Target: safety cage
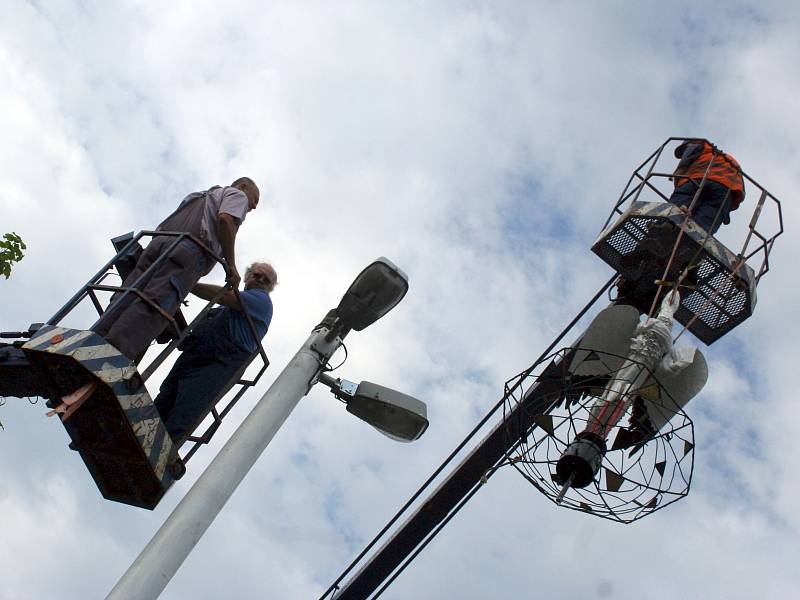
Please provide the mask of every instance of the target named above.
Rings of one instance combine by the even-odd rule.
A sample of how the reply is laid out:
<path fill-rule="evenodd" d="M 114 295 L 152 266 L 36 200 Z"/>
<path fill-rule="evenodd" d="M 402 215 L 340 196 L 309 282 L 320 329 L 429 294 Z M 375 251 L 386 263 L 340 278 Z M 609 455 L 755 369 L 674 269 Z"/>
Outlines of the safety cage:
<path fill-rule="evenodd" d="M 61 403 L 62 398 L 89 382 L 98 384 L 92 397 L 61 421 L 72 441 L 70 447 L 78 452 L 105 498 L 149 509 L 154 508 L 174 481 L 185 473 L 185 464 L 203 444 L 208 444 L 224 419 L 247 390 L 258 383 L 269 363 L 250 316 L 242 303 L 248 325 L 258 345 L 256 351 L 220 391 L 185 442 L 188 449 L 181 455 L 166 431 L 145 384 L 214 305 L 216 298 L 208 302 L 190 323 L 179 309 L 174 316 L 167 314 L 139 290 L 150 274 L 171 255 L 181 241 L 189 239 L 206 251 L 221 265 L 225 262 L 190 233 L 143 230 L 135 236 L 132 232 L 111 240 L 117 253 L 45 323 L 32 324 L 27 331 L 0 333 L 0 337 L 16 341 L 0 344 L 0 396 L 44 397 L 51 408 Z M 99 316 L 123 301 L 127 294 L 136 294 L 168 321 L 168 325 L 155 341 L 164 348 L 142 368 L 91 330 L 69 329 L 61 323 L 87 300 Z M 172 237 L 174 241 L 130 287 L 109 284 L 108 278 L 119 277 L 122 282 L 133 270 L 142 251 L 140 240 L 157 236 Z M 102 294 L 122 292 L 114 304 L 103 308 Z M 243 377 L 257 357 L 261 364 L 251 379 Z M 196 430 L 209 416 L 212 422 L 202 431 Z"/>
<path fill-rule="evenodd" d="M 592 247 L 592 251 L 619 273 L 621 280 L 618 289 L 626 301 L 651 316 L 665 287 L 681 287 L 682 302 L 675 318 L 704 343 L 711 344 L 749 317 L 756 305 L 756 289 L 760 279 L 769 271 L 769 256 L 776 238 L 784 231 L 780 201 L 742 170 L 747 197 L 739 211 L 751 206 L 753 210 L 739 251 L 735 253 L 700 226 L 680 208 L 668 202 L 673 182 L 674 158 L 669 150 L 684 142 L 698 139 L 671 137 L 655 150 L 632 174 Z M 740 227 L 726 226 L 717 232 L 717 236 L 734 237 L 741 232 L 745 217 L 737 211 L 731 217 Z M 700 195 L 706 183 L 705 175 L 697 184 L 696 199 Z"/>

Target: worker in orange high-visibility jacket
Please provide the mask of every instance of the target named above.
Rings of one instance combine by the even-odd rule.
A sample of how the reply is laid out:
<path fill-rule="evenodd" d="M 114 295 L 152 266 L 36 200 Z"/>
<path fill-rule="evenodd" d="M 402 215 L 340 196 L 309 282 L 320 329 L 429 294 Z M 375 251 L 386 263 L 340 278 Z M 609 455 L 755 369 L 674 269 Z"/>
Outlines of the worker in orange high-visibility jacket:
<path fill-rule="evenodd" d="M 681 160 L 673 174 L 675 188 L 669 202 L 688 209 L 702 183 L 700 195 L 692 208 L 692 216 L 696 223 L 712 234 L 716 233 L 722 223 L 730 224 L 729 213 L 738 208 L 745 196 L 744 185 L 741 168 L 736 160 L 731 156 L 722 152 L 704 139 L 683 141 L 675 150 L 675 157 Z"/>

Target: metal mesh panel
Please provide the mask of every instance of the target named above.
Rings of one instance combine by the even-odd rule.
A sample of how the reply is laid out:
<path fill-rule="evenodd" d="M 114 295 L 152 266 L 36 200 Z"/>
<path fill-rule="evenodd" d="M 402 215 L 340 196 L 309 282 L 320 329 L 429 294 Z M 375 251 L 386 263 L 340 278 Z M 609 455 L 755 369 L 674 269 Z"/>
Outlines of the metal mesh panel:
<path fill-rule="evenodd" d="M 754 303 L 755 276 L 749 266 L 745 265 L 734 274 L 731 267 L 735 261 L 734 255 L 716 240 L 704 241 L 705 232 L 691 222 L 678 245 L 672 267 L 667 276 L 668 282 L 677 280 L 685 268 L 691 267 L 686 282 L 695 288 L 688 293 L 684 291 L 681 306 L 675 318 L 704 343 L 711 344 L 750 316 Z M 663 203 L 648 203 L 638 202 L 600 236 L 592 250 L 627 281 L 631 290 L 629 300 L 643 312 L 648 312 L 656 289 L 655 280 L 661 279 L 676 241 L 683 216 Z"/>

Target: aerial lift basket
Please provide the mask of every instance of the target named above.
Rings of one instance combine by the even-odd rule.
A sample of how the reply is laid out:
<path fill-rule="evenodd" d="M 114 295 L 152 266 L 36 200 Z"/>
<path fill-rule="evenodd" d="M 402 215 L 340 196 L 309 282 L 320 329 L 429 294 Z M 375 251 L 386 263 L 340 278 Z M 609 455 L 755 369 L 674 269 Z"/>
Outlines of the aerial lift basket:
<path fill-rule="evenodd" d="M 48 325 L 43 327 L 22 347 L 33 369 L 52 390 L 51 398 L 63 397 L 88 383 L 97 384 L 90 400 L 62 422 L 72 440 L 71 446 L 79 452 L 103 496 L 108 499 L 150 509 L 154 508 L 174 480 L 168 465 L 172 452 L 172 442 L 133 363 L 96 333 Z"/>
<path fill-rule="evenodd" d="M 711 344 L 752 315 L 756 302 L 756 277 L 752 268 L 744 263 L 737 264 L 737 257 L 721 243 L 709 235 L 675 205 L 665 202 L 647 202 L 635 201 L 618 219 L 604 230 L 592 247 L 592 251 L 618 272 L 623 279 L 633 285 L 625 290 L 631 303 L 644 313 L 648 313 L 657 286 L 655 282 L 663 276 L 666 259 L 676 250 L 665 281 L 677 281 L 684 270 L 688 272 L 686 279 L 691 288 L 682 293 L 681 306 L 674 318 L 704 343 Z M 682 223 L 685 231 L 675 249 Z"/>

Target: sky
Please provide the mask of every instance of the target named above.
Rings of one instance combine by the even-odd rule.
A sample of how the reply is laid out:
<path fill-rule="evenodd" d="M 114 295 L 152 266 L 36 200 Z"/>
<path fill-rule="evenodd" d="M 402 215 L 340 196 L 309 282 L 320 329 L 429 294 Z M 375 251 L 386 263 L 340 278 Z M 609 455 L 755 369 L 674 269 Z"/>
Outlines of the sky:
<path fill-rule="evenodd" d="M 705 136 L 736 157 L 746 171 L 782 202 L 785 233 L 775 244 L 753 317 L 705 351 L 710 370 L 709 384 L 689 406 L 697 440 L 690 496 L 628 527 L 554 507 L 511 468 L 501 469 L 385 593 L 384 598 L 714 598 L 793 597 L 800 580 L 794 557 L 800 522 L 796 509 L 800 473 L 793 436 L 797 328 L 791 310 L 800 300 L 791 262 L 799 251 L 793 193 L 800 185 L 796 99 L 800 94 L 800 8 L 791 2 L 302 2 L 114 2 L 0 0 L 0 216 L 0 232 L 17 231 L 29 248 L 9 280 L 0 280 L 0 330 L 19 330 L 50 317 L 110 256 L 110 237 L 156 226 L 187 193 L 249 175 L 261 186 L 261 204 L 245 221 L 237 237 L 238 264 L 266 258 L 278 271 L 274 319 L 264 343 L 272 365 L 153 512 L 104 501 L 58 422 L 46 418 L 43 403 L 8 397 L 0 410 L 0 552 L 0 599 L 93 598 L 105 596 L 328 309 L 336 305 L 353 277 L 374 258 L 386 255 L 409 275 L 410 289 L 402 303 L 374 326 L 347 337 L 348 359 L 335 375 L 393 387 L 427 402 L 430 428 L 418 442 L 398 445 L 348 414 L 326 389 L 317 386 L 300 404 L 166 589 L 161 598 L 317 598 L 502 395 L 503 383 L 530 365 L 613 272 L 589 250 L 632 171 L 669 136 Z M 755 203 L 750 196 L 719 239 L 736 247 Z M 88 315 L 81 312 L 65 325 L 88 327 Z M 222 282 L 219 269 L 205 281 Z"/>

